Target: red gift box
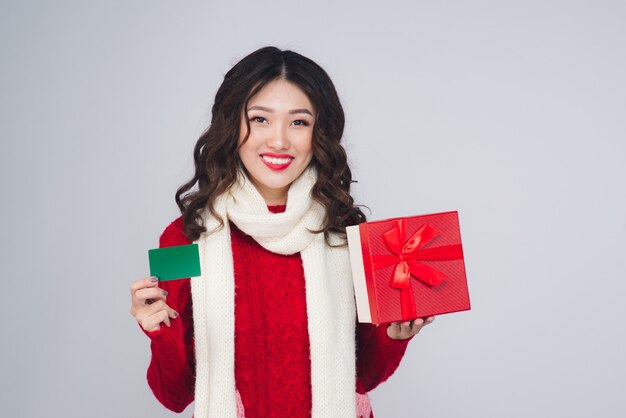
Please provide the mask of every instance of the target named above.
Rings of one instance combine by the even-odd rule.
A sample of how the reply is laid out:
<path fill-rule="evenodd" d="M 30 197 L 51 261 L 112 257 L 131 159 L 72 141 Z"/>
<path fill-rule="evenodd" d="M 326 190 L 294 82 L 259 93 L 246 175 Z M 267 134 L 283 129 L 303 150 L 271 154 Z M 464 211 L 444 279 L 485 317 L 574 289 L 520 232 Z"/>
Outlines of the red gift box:
<path fill-rule="evenodd" d="M 470 305 L 457 211 L 448 212 L 370 222 L 347 227 L 347 232 L 359 321 L 376 324 L 401 321 L 471 309 Z"/>

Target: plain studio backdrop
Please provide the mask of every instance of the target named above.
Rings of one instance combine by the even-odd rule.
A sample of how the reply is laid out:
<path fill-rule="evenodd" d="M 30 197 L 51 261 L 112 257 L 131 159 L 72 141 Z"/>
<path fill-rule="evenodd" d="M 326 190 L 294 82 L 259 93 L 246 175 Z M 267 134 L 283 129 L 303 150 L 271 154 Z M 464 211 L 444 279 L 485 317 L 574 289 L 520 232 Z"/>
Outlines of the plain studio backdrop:
<path fill-rule="evenodd" d="M 130 314 L 130 281 L 149 275 L 147 249 L 157 247 L 160 233 L 179 213 L 174 201 L 175 189 L 192 176 L 194 142 L 209 122 L 213 97 L 227 70 L 247 54 L 267 44 L 294 50 L 317 61 L 334 80 L 346 112 L 345 144 L 357 183 L 353 189 L 357 202 L 371 207 L 370 220 L 451 210 L 459 210 L 472 310 L 438 317 L 411 342 L 396 374 L 370 393 L 376 417 L 621 417 L 626 415 L 626 337 L 623 324 L 626 310 L 626 3 L 620 1 L 310 1 L 107 1 L 3 1 L 0 11 L 1 241 L 2 314 L 0 415 L 4 417 L 174 417 L 153 397 L 145 378 L 150 356 L 149 341 Z M 191 405 L 181 416 L 192 416 Z"/>

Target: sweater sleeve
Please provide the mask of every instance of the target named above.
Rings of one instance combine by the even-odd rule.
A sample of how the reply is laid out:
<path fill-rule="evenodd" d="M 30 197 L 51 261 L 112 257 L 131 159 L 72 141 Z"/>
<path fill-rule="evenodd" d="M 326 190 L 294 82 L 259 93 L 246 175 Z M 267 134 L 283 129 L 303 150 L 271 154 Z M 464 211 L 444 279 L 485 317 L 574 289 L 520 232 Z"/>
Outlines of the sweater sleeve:
<path fill-rule="evenodd" d="M 387 335 L 387 330 L 388 324 L 377 325 L 373 324 L 356 322 L 356 351 L 357 392 L 361 393 L 365 393 L 370 391 L 389 378 L 395 371 L 399 365 L 409 342 L 413 337 L 403 340 L 394 340 Z"/>
<path fill-rule="evenodd" d="M 147 332 L 140 326 L 141 330 L 150 338 L 151 358 L 147 373 L 148 384 L 158 401 L 168 409 L 177 412 L 181 412 L 194 400 L 195 369 L 191 288 L 189 279 L 161 281 L 158 286 L 168 292 L 166 303 L 179 314 L 178 318 L 170 319 L 171 324 L 168 328 L 163 322 L 158 330 Z M 184 236 L 182 218 L 179 217 L 168 226 L 160 237 L 160 248 L 178 245 L 185 245 L 191 242 Z"/>

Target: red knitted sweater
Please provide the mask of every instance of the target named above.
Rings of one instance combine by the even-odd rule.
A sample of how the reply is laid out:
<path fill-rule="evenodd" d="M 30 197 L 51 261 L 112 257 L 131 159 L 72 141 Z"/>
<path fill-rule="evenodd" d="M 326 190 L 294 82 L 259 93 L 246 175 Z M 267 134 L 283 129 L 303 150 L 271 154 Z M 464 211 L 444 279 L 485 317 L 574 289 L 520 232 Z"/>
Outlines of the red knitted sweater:
<path fill-rule="evenodd" d="M 273 417 L 311 418 L 311 376 L 304 275 L 300 254 L 286 256 L 273 253 L 265 249 L 231 223 L 231 231 L 235 284 L 235 380 L 245 411 L 246 418 Z M 148 383 L 156 398 L 167 408 L 180 413 L 194 400 L 195 365 L 191 291 L 190 280 L 162 281 L 158 286 L 168 292 L 166 303 L 179 313 L 179 318 L 171 320 L 171 328 L 161 324 L 160 330 L 145 333 L 150 338 L 152 355 L 147 374 Z M 398 366 L 410 339 L 394 340 L 388 337 L 385 326 L 356 323 L 356 388 L 358 393 L 366 393 L 391 376 Z M 190 244 L 189 240 L 185 237 L 182 216 L 168 226 L 160 237 L 160 247 Z M 272 212 L 283 212 L 286 206 L 270 206 Z"/>

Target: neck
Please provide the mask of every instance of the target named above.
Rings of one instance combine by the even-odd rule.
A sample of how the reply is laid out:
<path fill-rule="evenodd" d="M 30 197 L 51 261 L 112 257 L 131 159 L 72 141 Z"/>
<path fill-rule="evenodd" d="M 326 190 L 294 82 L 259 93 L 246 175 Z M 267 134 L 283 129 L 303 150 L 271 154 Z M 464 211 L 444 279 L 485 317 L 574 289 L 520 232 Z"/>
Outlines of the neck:
<path fill-rule="evenodd" d="M 265 201 L 266 205 L 270 206 L 275 205 L 286 205 L 289 186 L 279 189 L 273 189 L 257 183 L 256 181 L 252 180 L 252 182 L 259 193 Z"/>
<path fill-rule="evenodd" d="M 265 201 L 268 206 L 285 205 L 286 205 L 287 200 L 287 196 L 279 197 L 273 198 L 275 197 L 268 198 L 267 196 L 263 195 L 263 197 Z"/>

